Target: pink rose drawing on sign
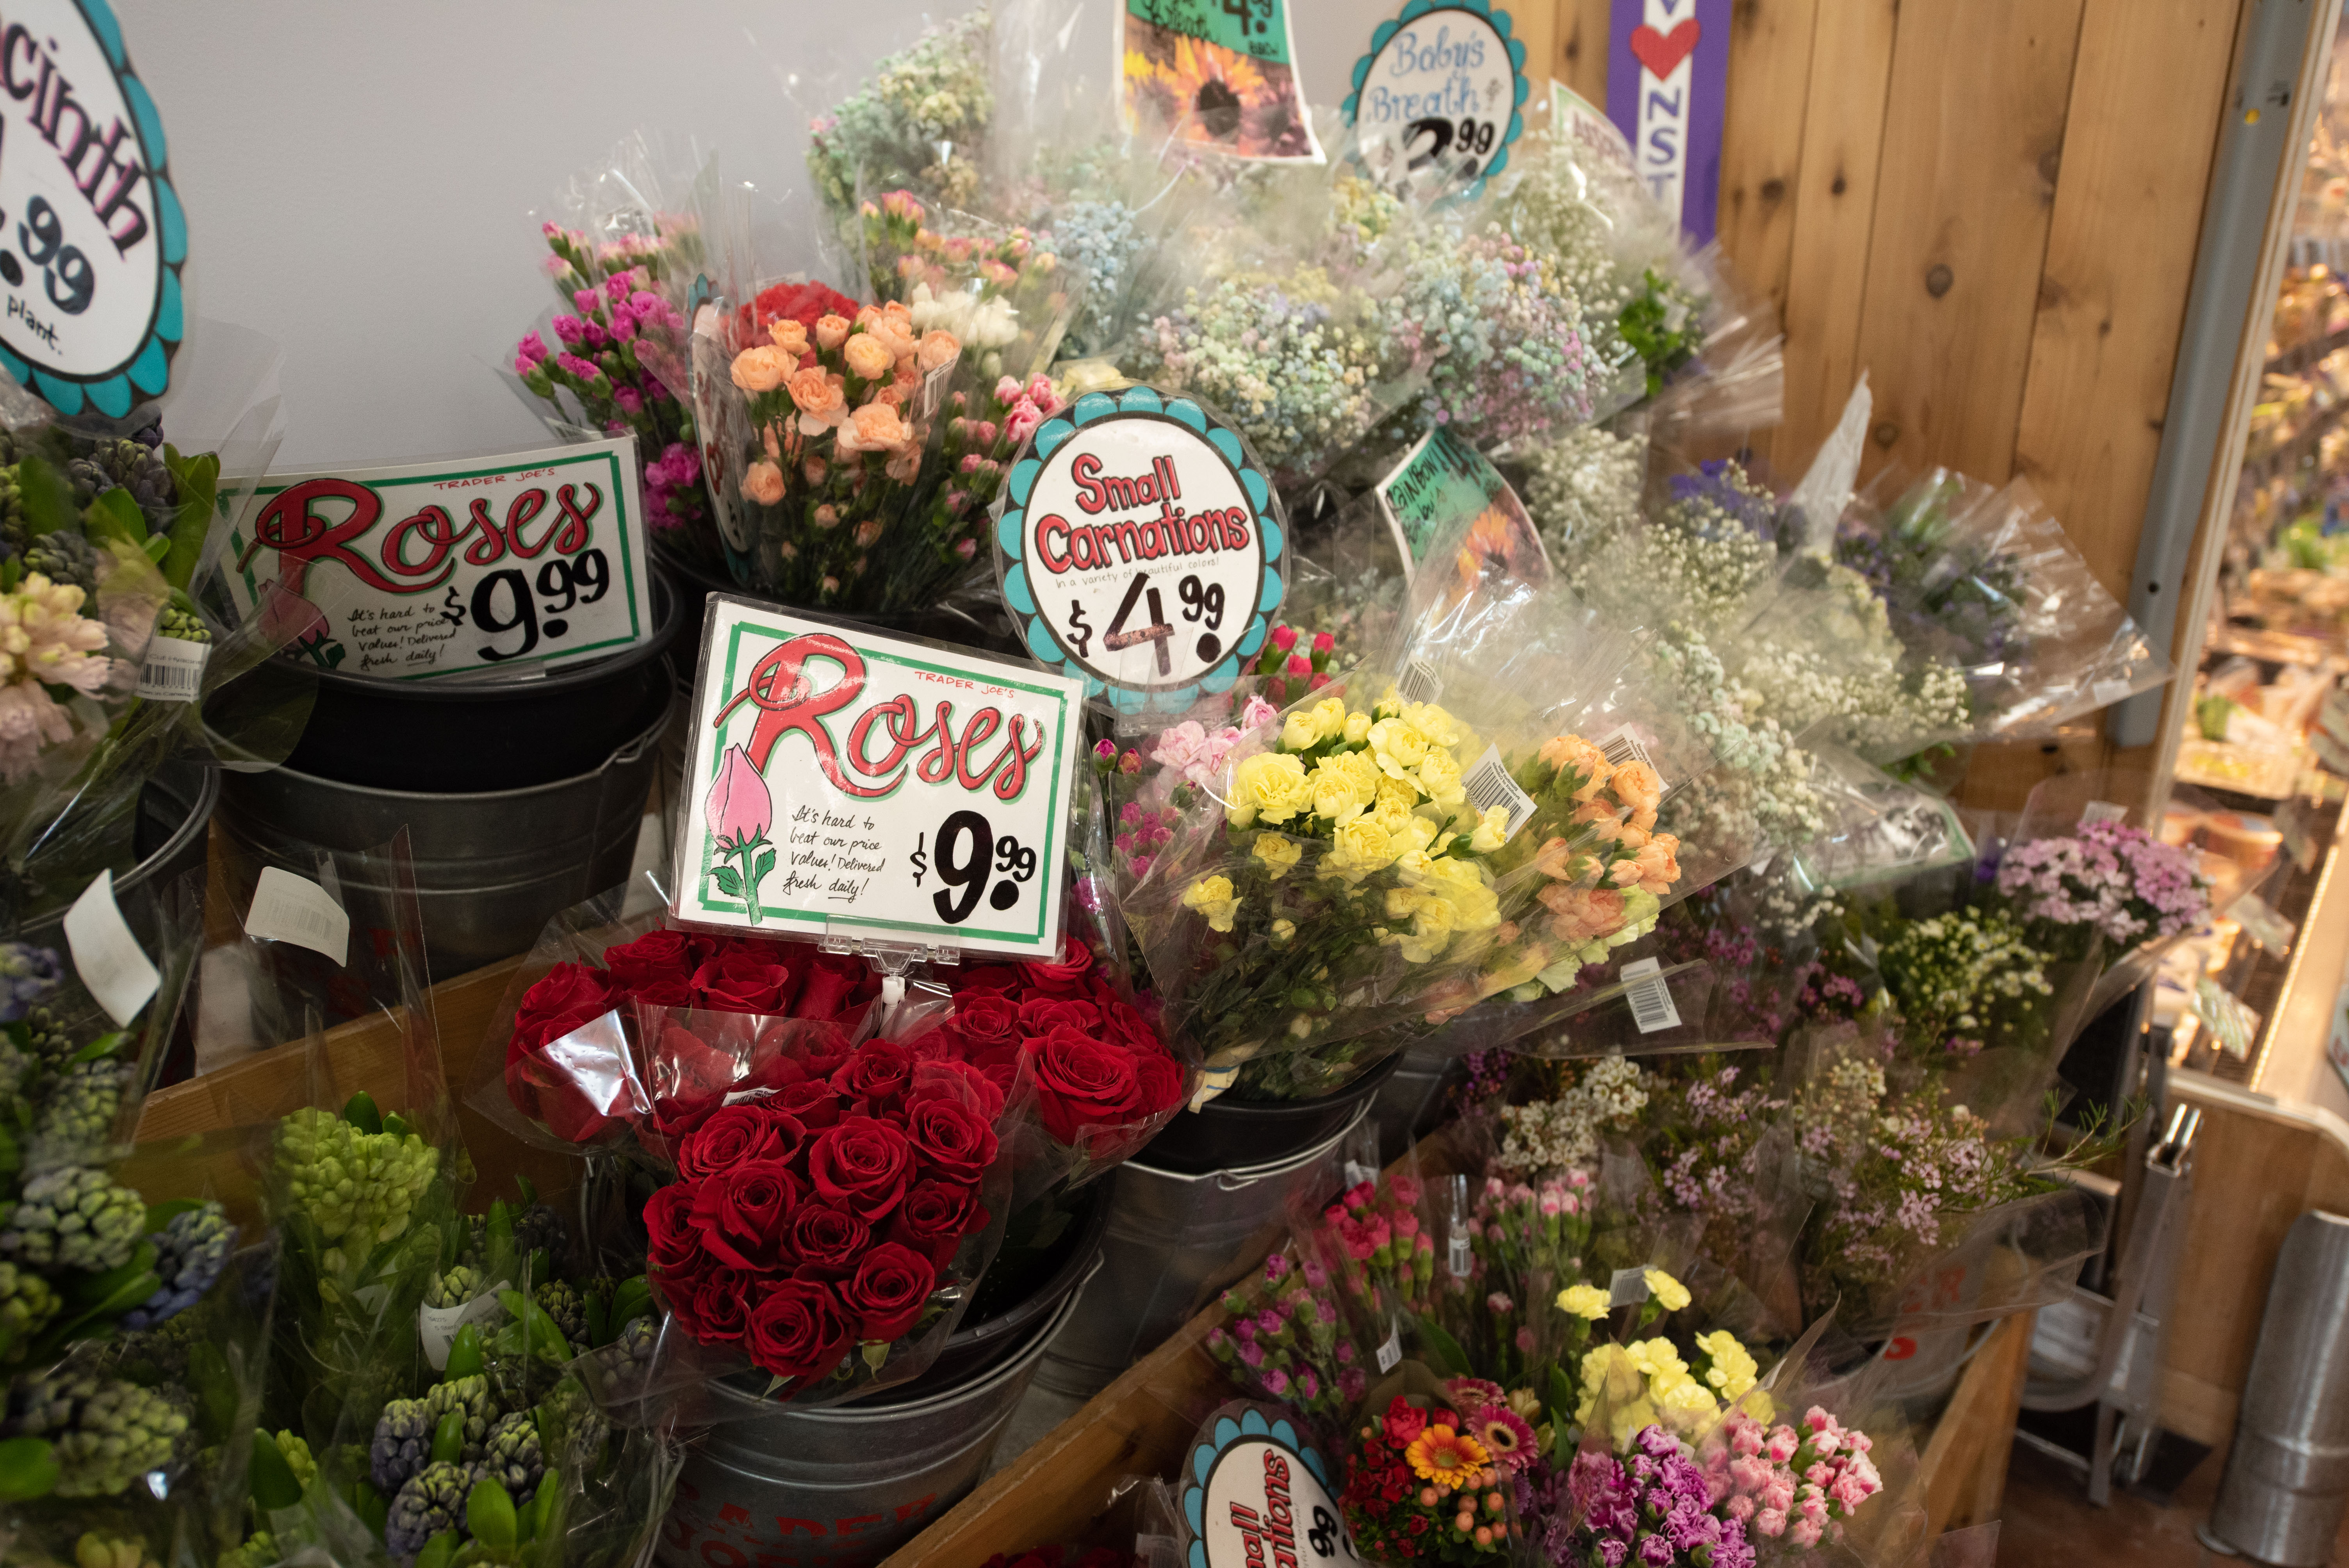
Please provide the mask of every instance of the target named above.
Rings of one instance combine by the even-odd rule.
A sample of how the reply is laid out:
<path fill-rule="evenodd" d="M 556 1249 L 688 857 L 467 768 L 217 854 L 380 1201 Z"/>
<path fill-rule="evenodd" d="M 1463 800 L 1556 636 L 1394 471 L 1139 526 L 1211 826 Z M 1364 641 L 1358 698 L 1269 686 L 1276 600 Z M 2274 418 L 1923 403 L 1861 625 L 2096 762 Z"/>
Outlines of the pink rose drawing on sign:
<path fill-rule="evenodd" d="M 728 748 L 705 804 L 706 821 L 720 861 L 709 872 L 722 893 L 744 899 L 752 924 L 759 923 L 758 885 L 775 865 L 776 854 L 767 837 L 772 820 L 772 799 L 761 775 L 740 745 Z"/>
<path fill-rule="evenodd" d="M 292 648 L 323 668 L 332 668 L 341 664 L 346 650 L 333 635 L 327 616 L 303 593 L 306 561 L 280 555 L 280 578 L 261 584 L 259 594 L 260 624 L 264 637 L 280 647 Z"/>

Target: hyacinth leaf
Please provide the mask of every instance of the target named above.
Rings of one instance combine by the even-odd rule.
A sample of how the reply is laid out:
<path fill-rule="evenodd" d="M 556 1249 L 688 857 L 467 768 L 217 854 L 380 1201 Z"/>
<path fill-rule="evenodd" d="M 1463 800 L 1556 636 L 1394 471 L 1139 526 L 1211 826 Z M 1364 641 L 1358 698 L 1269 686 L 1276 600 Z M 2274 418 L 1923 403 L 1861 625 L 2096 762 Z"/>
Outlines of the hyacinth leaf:
<path fill-rule="evenodd" d="M 462 1326 L 452 1339 L 443 1375 L 445 1380 L 452 1381 L 481 1373 L 486 1365 L 481 1336 L 477 1326 L 470 1323 Z"/>
<path fill-rule="evenodd" d="M 236 1422 L 242 1394 L 224 1351 L 210 1339 L 199 1339 L 189 1347 L 186 1384 L 195 1401 L 195 1419 L 208 1447 L 223 1443 Z"/>
<path fill-rule="evenodd" d="M 527 1509 L 530 1517 L 530 1536 L 533 1539 L 552 1541 L 554 1517 L 562 1498 L 563 1490 L 557 1471 L 550 1465 L 544 1472 L 538 1489 Z"/>
<path fill-rule="evenodd" d="M 460 1543 L 459 1533 L 452 1528 L 432 1537 L 419 1552 L 414 1568 L 450 1568 Z"/>
<path fill-rule="evenodd" d="M 24 1501 L 47 1495 L 56 1484 L 61 1473 L 51 1445 L 46 1439 L 19 1438 L 0 1441 L 0 1501 Z"/>
<path fill-rule="evenodd" d="M 146 1227 L 150 1233 L 163 1231 L 179 1214 L 202 1209 L 204 1202 L 193 1199 L 175 1199 L 148 1205 Z"/>
<path fill-rule="evenodd" d="M 150 537 L 140 547 L 153 563 L 160 567 L 170 550 L 169 536 L 158 534 Z"/>
<path fill-rule="evenodd" d="M 17 466 L 17 479 L 26 531 L 32 537 L 42 537 L 63 529 L 72 529 L 79 521 L 79 510 L 75 504 L 70 482 L 54 467 L 37 455 L 26 456 Z"/>
<path fill-rule="evenodd" d="M 538 1202 L 538 1193 L 534 1182 L 525 1175 L 517 1174 L 515 1180 L 522 1204 L 524 1209 L 534 1207 Z"/>
<path fill-rule="evenodd" d="M 430 1462 L 455 1462 L 462 1459 L 465 1443 L 465 1413 L 460 1410 L 452 1410 L 441 1418 L 435 1429 L 429 1453 Z"/>
<path fill-rule="evenodd" d="M 175 588 L 184 592 L 202 556 L 216 498 L 220 461 L 216 452 L 186 457 L 167 442 L 161 449 L 165 466 L 173 477 L 181 500 L 167 535 L 171 545 L 162 568 L 167 581 Z"/>
<path fill-rule="evenodd" d="M 354 1484 L 351 1498 L 352 1508 L 374 1537 L 380 1540 L 388 1522 L 389 1503 L 368 1480 L 361 1480 Z"/>
<path fill-rule="evenodd" d="M 367 1091 L 361 1090 L 350 1097 L 343 1109 L 342 1119 L 365 1133 L 375 1134 L 384 1131 L 383 1119 L 376 1101 Z"/>
<path fill-rule="evenodd" d="M 395 1138 L 405 1138 L 414 1133 L 415 1128 L 407 1119 L 397 1113 L 386 1113 L 383 1119 L 383 1130 Z"/>
<path fill-rule="evenodd" d="M 650 1311 L 651 1295 L 646 1277 L 638 1274 L 621 1281 L 613 1292 L 611 1317 L 616 1333 L 636 1318 L 646 1315 Z"/>
<path fill-rule="evenodd" d="M 609 1342 L 612 1336 L 609 1331 L 609 1307 L 607 1299 L 601 1292 L 589 1292 L 583 1297 L 590 1348 L 600 1348 Z"/>
<path fill-rule="evenodd" d="M 1448 1377 L 1457 1377 L 1472 1376 L 1474 1368 L 1456 1340 L 1433 1321 L 1423 1318 L 1418 1325 L 1423 1337 Z"/>
<path fill-rule="evenodd" d="M 511 1551 L 516 1542 L 518 1523 L 512 1503 L 502 1481 L 491 1478 L 476 1483 L 467 1499 L 466 1524 L 474 1540 L 494 1553 Z"/>
<path fill-rule="evenodd" d="M 273 1437 L 266 1429 L 255 1431 L 250 1460 L 251 1495 L 256 1508 L 264 1511 L 298 1506 L 302 1499 L 302 1488 Z"/>
<path fill-rule="evenodd" d="M 83 533 L 94 543 L 119 543 L 143 553 L 148 536 L 144 516 L 129 490 L 118 488 L 100 493 L 84 509 L 82 516 Z"/>
<path fill-rule="evenodd" d="M 69 1059 L 70 1063 L 76 1065 L 99 1060 L 114 1054 L 129 1037 L 126 1032 L 116 1031 L 99 1036 L 76 1052 Z"/>

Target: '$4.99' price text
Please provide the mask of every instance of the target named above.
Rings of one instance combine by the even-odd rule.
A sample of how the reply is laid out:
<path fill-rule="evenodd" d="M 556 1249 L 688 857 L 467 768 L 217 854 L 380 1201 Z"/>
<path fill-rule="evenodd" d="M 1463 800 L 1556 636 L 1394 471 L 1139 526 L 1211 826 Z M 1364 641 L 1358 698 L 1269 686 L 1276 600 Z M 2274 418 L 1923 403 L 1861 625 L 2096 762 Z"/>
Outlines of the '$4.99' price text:
<path fill-rule="evenodd" d="M 1037 851 L 1008 835 L 998 840 L 987 815 L 967 808 L 952 813 L 939 825 L 935 837 L 935 869 L 926 846 L 931 835 L 923 833 L 910 857 L 916 888 L 931 874 L 943 885 L 931 895 L 940 918 L 949 924 L 960 924 L 975 912 L 983 895 L 997 912 L 1008 912 L 1018 904 L 1022 887 L 1033 879 L 1039 869 Z M 989 892 L 989 878 L 1000 874 Z"/>

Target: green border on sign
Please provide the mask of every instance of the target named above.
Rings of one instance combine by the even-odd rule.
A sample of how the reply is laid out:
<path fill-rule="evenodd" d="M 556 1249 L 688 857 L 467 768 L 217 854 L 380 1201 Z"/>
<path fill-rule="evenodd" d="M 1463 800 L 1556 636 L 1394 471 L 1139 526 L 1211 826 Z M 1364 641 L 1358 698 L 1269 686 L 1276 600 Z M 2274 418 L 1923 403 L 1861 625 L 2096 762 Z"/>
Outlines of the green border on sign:
<path fill-rule="evenodd" d="M 369 675 L 363 678 L 405 682 L 426 681 L 470 672 L 476 668 L 520 668 L 576 659 L 599 649 L 632 647 L 647 635 L 636 595 L 637 563 L 628 546 L 627 519 L 636 500 L 631 487 L 623 480 L 617 449 L 595 454 L 585 453 L 439 473 L 409 475 L 379 482 L 388 485 L 422 484 L 502 475 L 530 469 L 602 463 L 609 469 L 610 490 L 618 504 L 617 531 L 630 628 L 627 634 L 541 655 L 403 675 Z M 259 605 L 259 591 L 250 562 L 241 573 L 251 604 Z M 264 500 L 294 487 L 287 483 L 258 485 L 254 492 L 256 499 Z M 246 544 L 238 529 L 232 525 L 228 546 L 232 556 L 242 556 Z"/>
<path fill-rule="evenodd" d="M 1059 711 L 1048 777 L 1061 799 L 1048 810 L 1045 843 L 1038 851 L 1040 871 L 1050 866 L 1051 886 L 1061 882 L 1064 870 L 1053 857 L 1060 817 L 1067 810 L 1066 789 L 1060 789 L 1073 700 L 1065 688 L 1030 684 L 1001 672 L 1000 666 L 973 667 L 914 659 L 851 643 L 866 661 L 984 683 L 1048 699 Z M 888 932 L 933 934 L 948 939 L 936 945 L 953 945 L 952 938 L 974 936 L 1040 947 L 1050 900 L 1037 897 L 1035 927 L 1029 931 L 885 920 L 832 913 L 812 914 L 796 908 L 758 903 L 760 919 L 775 918 L 819 927 L 858 927 Z M 748 633 L 781 642 L 802 634 L 805 627 L 787 629 L 758 624 L 746 617 L 732 624 L 725 651 L 722 691 L 735 691 L 743 636 Z M 750 917 L 747 901 L 727 902 L 709 896 L 714 837 L 705 822 L 693 900 L 697 911 Z M 727 748 L 714 746 L 705 783 L 713 781 Z"/>

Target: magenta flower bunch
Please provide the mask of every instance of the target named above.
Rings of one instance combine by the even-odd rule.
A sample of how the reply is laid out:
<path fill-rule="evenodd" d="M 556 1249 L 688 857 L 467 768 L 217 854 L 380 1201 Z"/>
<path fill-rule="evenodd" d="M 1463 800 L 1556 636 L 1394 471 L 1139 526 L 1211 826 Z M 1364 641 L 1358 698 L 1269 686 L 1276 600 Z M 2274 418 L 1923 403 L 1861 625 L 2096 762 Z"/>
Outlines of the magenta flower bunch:
<path fill-rule="evenodd" d="M 1719 1506 L 1705 1471 L 1693 1462 L 1679 1440 L 1662 1426 L 1650 1425 L 1637 1434 L 1631 1452 L 1621 1460 L 1599 1449 L 1582 1451 L 1553 1486 L 1541 1541 L 1548 1560 L 1561 1568 L 1754 1568 L 1757 1557 L 1742 1520 Z"/>
<path fill-rule="evenodd" d="M 2199 925 L 2209 913 L 2210 886 L 2186 852 L 2121 821 L 2085 822 L 2071 835 L 2036 840 L 2007 851 L 2000 864 L 1996 886 L 2032 924 L 2041 945 L 2060 950 L 2083 947 L 2094 933 L 2123 950 L 2180 934 Z"/>
<path fill-rule="evenodd" d="M 1328 1271 L 1317 1261 L 1281 1251 L 1268 1257 L 1260 1270 L 1223 1295 L 1228 1324 L 1209 1333 L 1206 1346 L 1237 1382 L 1271 1399 L 1285 1401 L 1314 1416 L 1339 1418 L 1366 1388 L 1368 1377 L 1351 1339 L 1342 1332 L 1340 1312 Z"/>

